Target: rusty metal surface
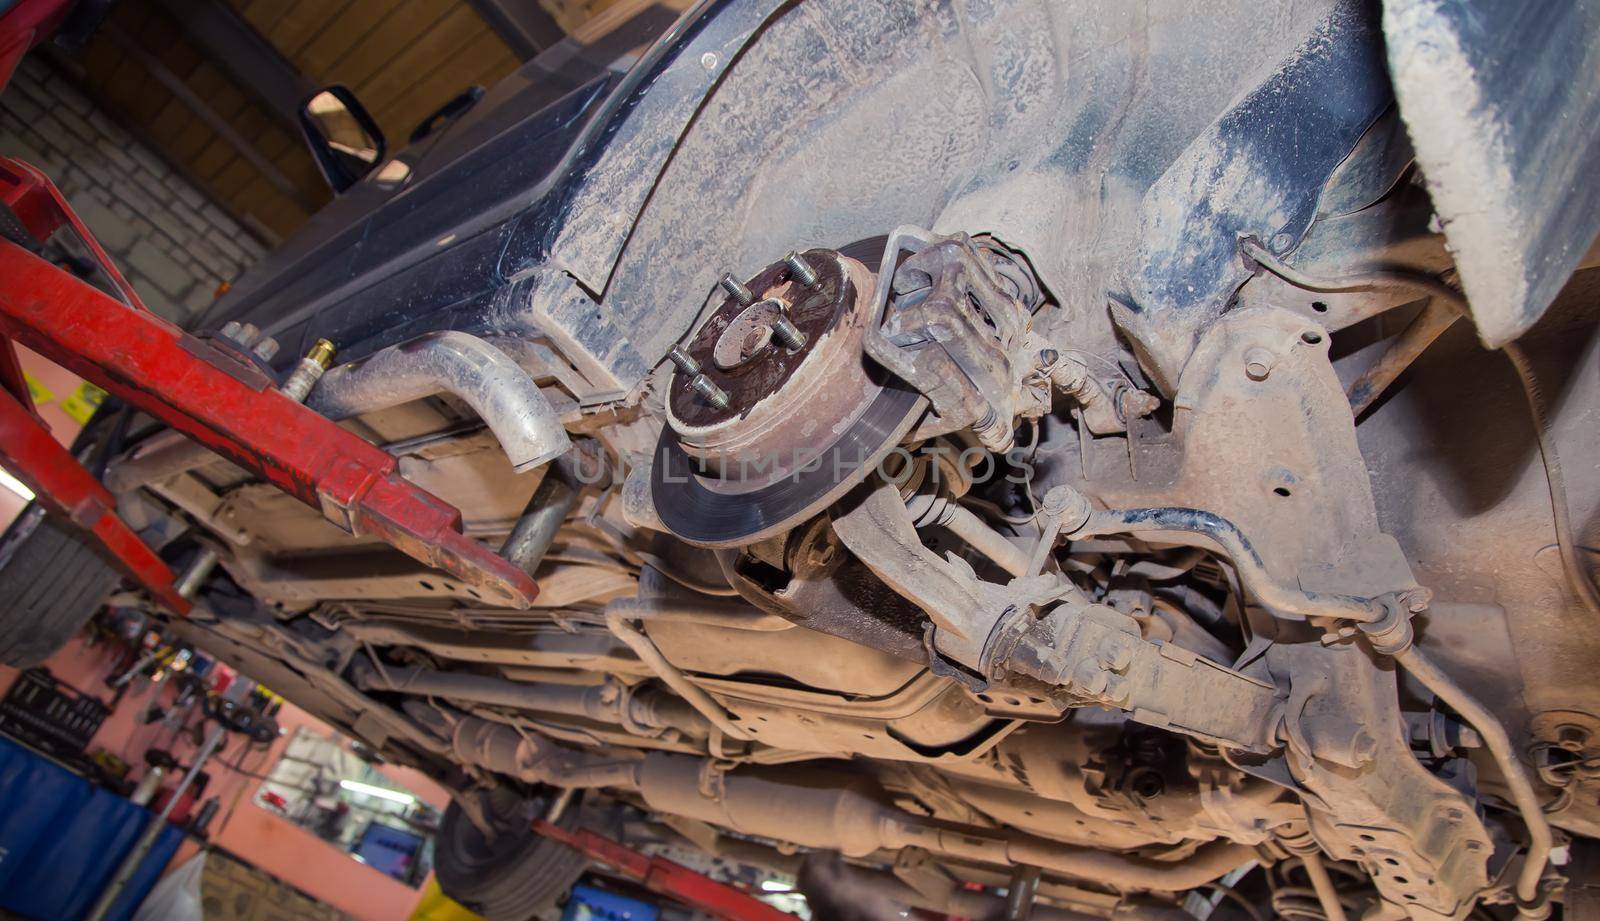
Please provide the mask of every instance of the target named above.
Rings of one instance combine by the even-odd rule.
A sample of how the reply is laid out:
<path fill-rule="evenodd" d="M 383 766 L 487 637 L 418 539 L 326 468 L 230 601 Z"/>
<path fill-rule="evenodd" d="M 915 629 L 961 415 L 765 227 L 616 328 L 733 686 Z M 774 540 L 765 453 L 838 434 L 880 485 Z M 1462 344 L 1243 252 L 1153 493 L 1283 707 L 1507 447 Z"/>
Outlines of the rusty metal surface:
<path fill-rule="evenodd" d="M 777 300 L 808 341 L 800 350 L 789 350 L 770 340 L 737 365 L 729 366 L 715 359 L 716 345 L 746 307 L 729 294 L 689 341 L 686 349 L 706 370 L 708 376 L 735 397 L 733 406 L 720 412 L 700 401 L 681 378 L 674 381 L 670 398 L 672 417 L 687 428 L 700 428 L 748 414 L 757 402 L 780 391 L 814 351 L 829 348 L 827 335 L 851 316 L 862 293 L 861 279 L 833 251 L 816 249 L 803 253 L 819 275 L 815 285 L 802 286 L 780 260 L 745 282 L 758 302 Z"/>

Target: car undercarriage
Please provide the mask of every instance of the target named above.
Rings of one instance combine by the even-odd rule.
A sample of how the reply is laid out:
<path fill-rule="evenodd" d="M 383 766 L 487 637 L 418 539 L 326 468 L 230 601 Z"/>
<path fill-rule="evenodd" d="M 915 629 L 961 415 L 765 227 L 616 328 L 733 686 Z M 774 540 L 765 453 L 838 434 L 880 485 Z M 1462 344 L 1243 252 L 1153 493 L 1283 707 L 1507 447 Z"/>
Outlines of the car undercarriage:
<path fill-rule="evenodd" d="M 1577 231 L 1540 311 L 1493 287 L 1495 253 L 1460 200 L 1429 92 L 1441 79 L 1422 4 L 1306 3 L 1266 11 L 1231 2 L 1185 11 L 1042 2 L 923 4 L 808 0 L 773 10 L 737 3 L 661 45 L 593 120 L 607 141 L 551 206 L 495 230 L 497 282 L 478 294 L 373 327 L 398 290 L 439 269 L 423 258 L 297 299 L 293 266 L 220 302 L 206 324 L 286 375 L 312 339 L 339 345 L 305 404 L 396 456 L 401 474 L 462 510 L 463 531 L 534 577 L 540 592 L 526 609 L 499 604 L 488 586 L 422 565 L 173 433 L 118 421 L 105 481 L 140 534 L 207 576 L 181 634 L 395 760 L 419 765 L 449 785 L 460 833 L 490 841 L 551 805 L 650 840 L 792 871 L 809 855 L 840 854 L 834 873 L 876 899 L 972 917 L 1000 917 L 1001 903 L 966 886 L 1037 886 L 1035 918 L 1192 913 L 1324 919 L 1547 917 L 1558 902 L 1574 913 L 1600 817 L 1600 609 L 1594 584 L 1600 353 L 1595 344 L 1600 253 Z M 478 902 L 489 918 L 528 917 L 525 902 Z M 450 244 L 436 257 L 466 262 L 475 243 Z M 660 137 L 673 105 L 682 132 Z"/>

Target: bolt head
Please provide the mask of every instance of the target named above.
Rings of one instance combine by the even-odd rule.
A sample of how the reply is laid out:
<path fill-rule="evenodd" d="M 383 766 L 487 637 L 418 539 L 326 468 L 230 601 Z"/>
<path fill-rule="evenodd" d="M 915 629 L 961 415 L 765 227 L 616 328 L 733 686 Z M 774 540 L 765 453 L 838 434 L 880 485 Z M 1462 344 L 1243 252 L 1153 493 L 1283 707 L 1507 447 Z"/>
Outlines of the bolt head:
<path fill-rule="evenodd" d="M 264 336 L 256 343 L 253 353 L 258 357 L 264 361 L 269 361 L 275 356 L 279 349 L 279 344 L 272 336 Z"/>
<path fill-rule="evenodd" d="M 1125 416 L 1137 417 L 1141 418 L 1150 415 L 1159 405 L 1159 398 L 1149 392 L 1134 390 L 1124 390 L 1122 394 L 1122 406 Z"/>
<path fill-rule="evenodd" d="M 1049 489 L 1043 498 L 1043 508 L 1046 513 L 1054 515 L 1062 513 L 1070 506 L 1077 493 L 1072 487 L 1064 485 L 1057 485 Z"/>

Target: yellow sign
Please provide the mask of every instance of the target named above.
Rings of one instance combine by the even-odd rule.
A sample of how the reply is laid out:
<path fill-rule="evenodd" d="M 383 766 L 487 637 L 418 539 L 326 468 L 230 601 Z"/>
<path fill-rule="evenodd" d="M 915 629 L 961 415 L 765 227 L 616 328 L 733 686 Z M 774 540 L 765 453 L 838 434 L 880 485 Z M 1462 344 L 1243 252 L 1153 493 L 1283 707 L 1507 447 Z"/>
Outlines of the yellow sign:
<path fill-rule="evenodd" d="M 24 371 L 24 377 L 32 401 L 35 406 L 39 406 L 52 402 L 55 398 L 53 393 L 32 375 Z"/>
<path fill-rule="evenodd" d="M 86 424 L 106 396 L 104 390 L 84 381 L 61 404 L 64 411 L 81 425 Z"/>

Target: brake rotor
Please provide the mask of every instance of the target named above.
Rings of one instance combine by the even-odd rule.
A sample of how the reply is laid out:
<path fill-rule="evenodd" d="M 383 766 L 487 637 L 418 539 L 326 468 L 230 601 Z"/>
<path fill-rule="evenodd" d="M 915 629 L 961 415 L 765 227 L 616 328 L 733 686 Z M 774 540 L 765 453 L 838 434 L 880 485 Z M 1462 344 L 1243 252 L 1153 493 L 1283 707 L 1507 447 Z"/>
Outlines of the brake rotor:
<path fill-rule="evenodd" d="M 652 496 L 661 522 L 685 541 L 708 547 L 737 547 L 780 533 L 819 513 L 871 473 L 908 432 L 925 406 L 924 397 L 864 358 L 862 335 L 870 316 L 883 238 L 856 243 L 839 251 L 815 249 L 800 254 L 801 266 L 815 277 L 809 281 L 786 262 L 776 262 L 731 291 L 684 349 L 698 373 L 675 372 L 667 396 L 667 418 L 652 471 Z"/>

